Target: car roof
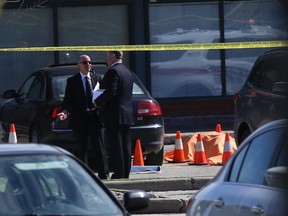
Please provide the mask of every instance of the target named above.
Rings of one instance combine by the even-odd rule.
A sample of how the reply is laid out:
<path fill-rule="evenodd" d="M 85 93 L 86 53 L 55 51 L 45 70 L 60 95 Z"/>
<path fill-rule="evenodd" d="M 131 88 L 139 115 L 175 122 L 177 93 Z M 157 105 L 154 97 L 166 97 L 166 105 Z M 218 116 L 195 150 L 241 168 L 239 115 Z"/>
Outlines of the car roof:
<path fill-rule="evenodd" d="M 51 65 L 47 67 L 43 67 L 38 69 L 35 71 L 33 72 L 37 72 L 42 71 L 46 73 L 50 73 L 52 77 L 53 76 L 72 75 L 78 73 L 79 71 L 77 64 L 73 63 L 69 64 L 65 64 Z M 92 71 L 99 74 L 104 75 L 107 70 L 106 64 L 104 63 L 92 63 Z"/>
<path fill-rule="evenodd" d="M 29 154 L 30 155 L 49 154 L 67 155 L 71 155 L 70 153 L 65 150 L 58 147 L 44 144 L 28 143 L 23 144 L 19 143 L 15 144 L 0 144 L 0 156 L 15 155 L 25 155 Z"/>
<path fill-rule="evenodd" d="M 272 55 L 277 54 L 282 54 L 287 55 L 288 53 L 288 48 L 284 47 L 285 48 L 272 49 L 265 52 L 264 55 L 270 54 L 274 54 Z"/>
<path fill-rule="evenodd" d="M 42 72 L 51 77 L 63 76 L 67 75 L 71 76 L 75 74 L 79 73 L 79 67 L 74 63 L 68 64 L 59 64 L 51 65 L 47 67 L 44 67 L 36 69 L 30 76 L 31 76 L 36 73 Z M 107 67 L 105 63 L 99 62 L 92 62 L 92 67 L 91 71 L 94 73 L 104 76 L 107 70 Z M 145 96 L 151 97 L 150 94 L 144 85 L 134 72 L 130 70 L 134 78 L 134 82 L 139 86 L 140 86 Z"/>

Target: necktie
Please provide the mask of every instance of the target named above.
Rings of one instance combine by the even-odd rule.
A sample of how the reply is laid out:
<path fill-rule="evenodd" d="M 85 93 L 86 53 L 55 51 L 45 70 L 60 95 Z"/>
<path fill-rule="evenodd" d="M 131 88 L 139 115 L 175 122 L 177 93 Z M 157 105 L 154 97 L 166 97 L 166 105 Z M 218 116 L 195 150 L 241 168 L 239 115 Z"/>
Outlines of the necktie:
<path fill-rule="evenodd" d="M 85 78 L 86 84 L 85 82 L 86 90 L 86 96 L 87 108 L 91 109 L 93 107 L 92 100 L 92 96 L 91 89 L 88 76 L 85 76 Z"/>

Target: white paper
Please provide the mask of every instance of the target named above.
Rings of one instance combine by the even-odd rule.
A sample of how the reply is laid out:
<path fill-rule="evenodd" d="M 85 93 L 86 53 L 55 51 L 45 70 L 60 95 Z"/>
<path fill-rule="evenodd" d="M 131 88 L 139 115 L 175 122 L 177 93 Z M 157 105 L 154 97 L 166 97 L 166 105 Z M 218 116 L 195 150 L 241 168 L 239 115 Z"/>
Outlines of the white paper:
<path fill-rule="evenodd" d="M 97 90 L 99 90 L 100 85 L 99 82 L 97 82 L 93 91 L 93 92 Z"/>
<path fill-rule="evenodd" d="M 92 99 L 93 101 L 98 97 L 104 92 L 104 89 L 101 89 L 97 90 L 93 90 L 93 98 Z"/>

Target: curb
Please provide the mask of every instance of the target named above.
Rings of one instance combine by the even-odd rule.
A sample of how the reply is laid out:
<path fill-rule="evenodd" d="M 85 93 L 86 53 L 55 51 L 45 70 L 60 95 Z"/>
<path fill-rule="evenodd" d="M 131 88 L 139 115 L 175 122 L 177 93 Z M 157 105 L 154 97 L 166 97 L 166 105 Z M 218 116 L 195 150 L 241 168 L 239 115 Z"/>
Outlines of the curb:
<path fill-rule="evenodd" d="M 150 200 L 149 207 L 145 209 L 133 212 L 133 214 L 149 214 L 180 213 L 186 213 L 188 205 L 188 201 L 193 193 L 192 191 L 196 191 L 198 190 L 210 181 L 214 177 L 198 177 L 196 178 L 186 178 L 164 179 L 157 179 L 135 180 L 115 180 L 103 181 L 104 184 L 109 188 L 119 201 L 123 203 L 122 197 L 124 192 L 128 190 L 144 190 L 149 193 Z M 157 193 L 161 191 L 191 191 L 191 196 L 189 198 L 181 196 L 175 197 L 173 194 L 173 198 L 166 196 L 158 196 Z"/>
<path fill-rule="evenodd" d="M 133 214 L 156 214 L 175 213 L 184 213 L 187 211 L 187 207 L 188 201 L 179 199 L 168 198 L 164 199 L 163 198 L 159 199 L 150 199 L 150 202 L 148 208 L 138 211 L 133 212 Z"/>
<path fill-rule="evenodd" d="M 134 180 L 122 180 L 112 181 L 114 180 L 107 181 L 103 181 L 106 186 L 111 189 L 126 190 L 135 190 L 156 191 L 165 191 L 186 190 L 198 190 L 203 186 L 211 179 L 214 177 L 198 177 L 196 178 L 186 178 L 164 179 L 156 179 Z"/>
<path fill-rule="evenodd" d="M 148 193 L 149 199 L 150 199 L 148 207 L 144 209 L 136 211 L 131 212 L 129 213 L 138 214 L 152 214 L 159 213 L 157 214 L 170 213 L 185 213 L 187 209 L 189 200 L 194 193 L 192 191 L 188 196 L 184 197 L 172 198 L 168 196 L 160 196 L 156 193 L 150 192 L 152 193 Z M 112 193 L 116 198 L 119 202 L 123 204 L 123 196 L 126 191 L 127 190 L 111 190 Z"/>

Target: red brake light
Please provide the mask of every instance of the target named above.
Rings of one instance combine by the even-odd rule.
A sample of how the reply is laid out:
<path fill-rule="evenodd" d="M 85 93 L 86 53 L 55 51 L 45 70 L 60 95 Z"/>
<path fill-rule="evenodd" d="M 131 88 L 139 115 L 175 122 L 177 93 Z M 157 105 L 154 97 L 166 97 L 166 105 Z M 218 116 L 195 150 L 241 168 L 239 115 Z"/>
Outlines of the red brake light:
<path fill-rule="evenodd" d="M 54 119 L 58 118 L 57 115 L 60 111 L 61 112 L 62 107 L 61 106 L 57 106 L 59 107 L 54 108 L 52 112 L 52 117 L 51 115 L 52 119 Z"/>
<path fill-rule="evenodd" d="M 162 112 L 160 106 L 157 102 L 150 101 L 146 101 L 144 102 L 139 102 L 138 105 L 138 115 L 162 115 Z"/>

